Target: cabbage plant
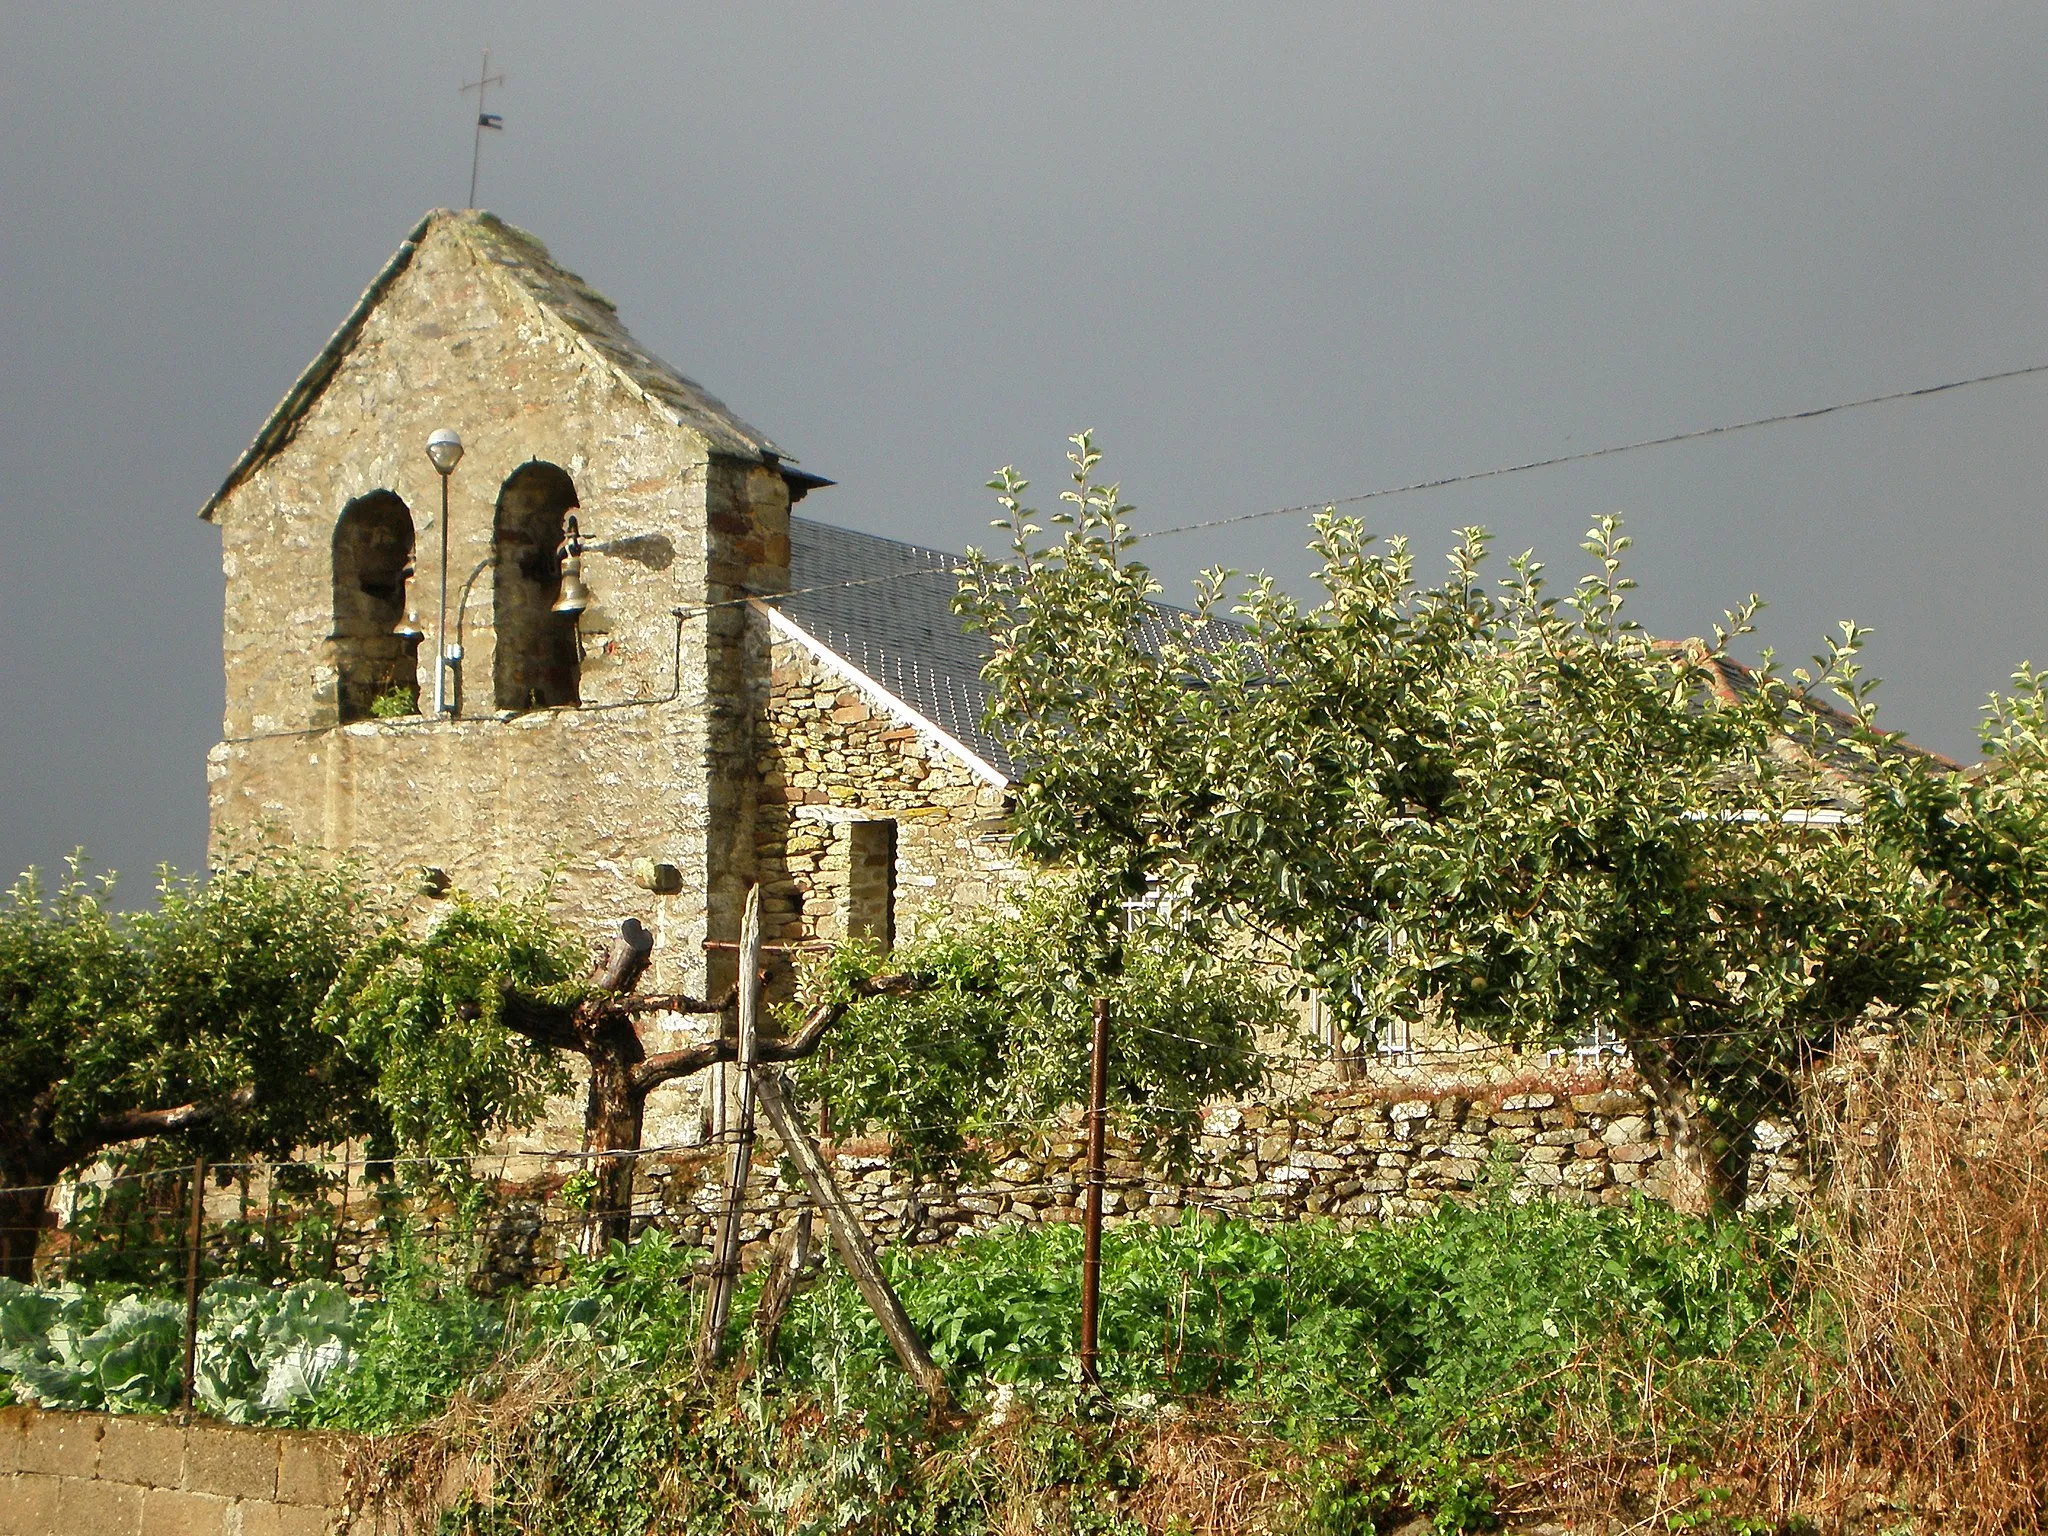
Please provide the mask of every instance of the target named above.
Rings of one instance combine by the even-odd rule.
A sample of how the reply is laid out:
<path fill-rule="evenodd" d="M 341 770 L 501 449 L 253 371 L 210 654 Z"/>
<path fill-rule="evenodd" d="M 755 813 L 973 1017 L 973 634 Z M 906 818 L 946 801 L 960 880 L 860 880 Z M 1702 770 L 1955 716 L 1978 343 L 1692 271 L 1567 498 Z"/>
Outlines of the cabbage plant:
<path fill-rule="evenodd" d="M 0 1388 L 11 1400 L 52 1409 L 148 1412 L 177 1407 L 182 1387 L 184 1306 L 177 1300 L 133 1294 L 109 1296 L 74 1285 L 39 1288 L 0 1278 Z M 289 1416 L 337 1382 L 354 1366 L 357 1307 L 338 1286 L 312 1280 L 281 1288 L 234 1277 L 211 1282 L 201 1294 L 194 1383 L 196 1402 L 214 1416 L 241 1424 Z"/>

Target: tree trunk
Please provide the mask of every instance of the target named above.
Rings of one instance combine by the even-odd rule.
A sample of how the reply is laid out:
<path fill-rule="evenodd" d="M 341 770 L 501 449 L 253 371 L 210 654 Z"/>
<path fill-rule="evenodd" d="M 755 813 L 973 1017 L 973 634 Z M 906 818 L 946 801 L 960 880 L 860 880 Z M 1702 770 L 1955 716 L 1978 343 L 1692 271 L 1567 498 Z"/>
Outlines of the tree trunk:
<path fill-rule="evenodd" d="M 604 1051 L 591 1053 L 584 1140 L 584 1151 L 622 1155 L 596 1157 L 590 1166 L 596 1181 L 583 1246 L 587 1256 L 602 1253 L 612 1240 L 629 1238 L 635 1166 L 643 1135 L 645 1092 L 636 1090 L 631 1080 L 634 1064 L 624 1052 Z"/>
<path fill-rule="evenodd" d="M 772 1361 L 779 1332 L 810 1257 L 813 1212 L 807 1207 L 799 1212 L 793 1224 L 774 1241 L 764 1266 L 764 1277 L 755 1312 L 752 1364 L 756 1371 L 764 1370 Z"/>
<path fill-rule="evenodd" d="M 12 1187 L 0 1190 L 0 1276 L 26 1284 L 32 1283 L 34 1258 L 47 1220 L 47 1190 L 39 1185 L 24 1188 Z M 13 1186 L 20 1176 L 8 1172 L 0 1174 L 0 1182 Z"/>
<path fill-rule="evenodd" d="M 1670 1204 L 1681 1213 L 1715 1218 L 1739 1211 L 1746 1201 L 1753 1123 L 1740 1123 L 1744 1117 L 1713 1114 L 1664 1041 L 1631 1043 L 1631 1057 L 1663 1123 L 1669 1147 L 1667 1171 Z"/>

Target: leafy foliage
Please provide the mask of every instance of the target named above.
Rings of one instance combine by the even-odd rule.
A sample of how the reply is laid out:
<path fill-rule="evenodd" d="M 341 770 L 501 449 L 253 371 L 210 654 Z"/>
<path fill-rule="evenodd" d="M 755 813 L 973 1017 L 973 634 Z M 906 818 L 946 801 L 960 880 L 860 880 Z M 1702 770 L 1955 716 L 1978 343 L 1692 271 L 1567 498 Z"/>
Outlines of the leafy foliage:
<path fill-rule="evenodd" d="M 841 1132 L 888 1134 L 899 1161 L 922 1171 L 946 1172 L 974 1160 L 974 1139 L 1049 1124 L 1059 1109 L 1087 1099 L 1093 997 L 1107 998 L 1112 1020 L 1109 1080 L 1112 1106 L 1143 1153 L 1163 1163 L 1186 1159 L 1205 1100 L 1249 1091 L 1263 1080 L 1260 1033 L 1284 1031 L 1291 1023 L 1279 993 L 1248 958 L 1207 950 L 1179 934 L 1127 951 L 1113 970 L 1088 902 L 1071 882 L 1047 877 L 1025 892 L 1020 908 L 945 931 L 887 957 L 849 945 L 837 950 L 805 993 L 806 1004 L 845 994 L 846 983 L 884 968 L 914 974 L 924 984 L 910 996 L 855 1002 L 834 1032 L 828 1051 L 802 1065 L 797 1078 L 801 1091 L 825 1099 Z"/>
<path fill-rule="evenodd" d="M 1510 1201 L 1504 1184 L 1477 1210 L 1448 1205 L 1416 1222 L 1346 1234 L 1323 1222 L 1265 1230 L 1241 1219 L 1114 1227 L 1104 1243 L 1105 1401 L 1072 1380 L 1079 1240 L 1071 1229 L 1006 1230 L 950 1247 L 898 1250 L 887 1258 L 892 1281 L 972 1410 L 966 1420 L 934 1426 L 847 1278 L 830 1269 L 798 1297 L 775 1356 L 738 1381 L 700 1383 L 693 1362 L 696 1254 L 654 1233 L 577 1265 L 561 1286 L 487 1304 L 418 1273 L 355 1326 L 356 1367 L 298 1420 L 376 1430 L 420 1422 L 461 1391 L 468 1401 L 439 1431 L 497 1468 L 492 1498 L 462 1512 L 463 1529 L 574 1532 L 622 1529 L 974 1532 L 997 1530 L 1019 1507 L 1056 1511 L 1076 1529 L 1137 1529 L 1126 1509 L 1157 1476 L 1141 1455 L 1148 1438 L 1199 1412 L 1257 1439 L 1289 1474 L 1301 1529 L 1337 1531 L 1396 1508 L 1435 1510 L 1446 1529 L 1484 1520 L 1494 1486 L 1527 1444 L 1548 1434 L 1575 1391 L 1625 1423 L 1642 1420 L 1645 1369 L 1660 1382 L 1659 1413 L 1679 1404 L 1705 1426 L 1756 1410 L 1801 1354 L 1783 1235 L 1735 1222 L 1708 1228 L 1654 1205 L 1596 1209 Z M 440 1487 L 436 1460 L 418 1474 Z"/>
<path fill-rule="evenodd" d="M 183 1302 L 131 1293 L 108 1296 L 75 1285 L 38 1289 L 0 1278 L 0 1380 L 16 1400 L 50 1408 L 123 1412 L 158 1411 L 178 1406 L 182 1389 L 184 1314 Z M 222 1278 L 201 1292 L 194 1397 L 212 1415 L 239 1423 L 290 1416 L 335 1385 L 352 1367 L 355 1305 L 337 1286 L 310 1281 L 279 1289 L 240 1278 Z"/>
<path fill-rule="evenodd" d="M 213 873 L 203 884 L 164 875 L 154 911 L 120 915 L 108 904 L 109 882 L 89 883 L 76 867 L 47 899 L 31 871 L 0 902 L 0 1180 L 40 1183 L 110 1144 L 156 1130 L 144 1115 L 190 1105 L 213 1111 L 176 1128 L 186 1145 L 216 1158 L 243 1153 L 282 1158 L 304 1144 L 359 1133 L 374 1122 L 365 1078 L 340 1040 L 318 1022 L 320 1005 L 375 919 L 352 869 L 322 867 L 281 852 L 260 849 Z"/>
<path fill-rule="evenodd" d="M 492 1129 L 528 1122 L 569 1080 L 558 1054 L 503 1025 L 507 993 L 568 1005 L 584 998 L 588 958 L 567 931 L 549 919 L 544 885 L 514 900 L 488 900 L 460 894 L 421 937 L 394 926 L 357 954 L 325 1003 L 322 1018 L 361 1060 L 376 1064 L 375 1096 L 388 1118 L 388 1141 L 431 1156 L 458 1156 L 475 1148 Z"/>
<path fill-rule="evenodd" d="M 463 1529 L 562 1532 L 626 1529 L 989 1532 L 1022 1507 L 1056 1511 L 1076 1529 L 1137 1530 L 1132 1508 L 1163 1475 L 1144 1451 L 1153 1438 L 1212 1421 L 1278 1468 L 1299 1529 L 1341 1531 L 1396 1509 L 1433 1510 L 1446 1530 L 1484 1522 L 1495 1489 L 1565 1419 L 1641 1429 L 1654 1406 L 1667 1446 L 1762 1411 L 1799 1382 L 1808 1347 L 1788 1234 L 1752 1221 L 1704 1225 L 1647 1202 L 1616 1209 L 1512 1202 L 1504 1180 L 1477 1209 L 1447 1205 L 1414 1222 L 1347 1233 L 1320 1221 L 1264 1229 L 1240 1218 L 1112 1227 L 1104 1242 L 1104 1399 L 1073 1381 L 1080 1238 L 1071 1228 L 1008 1229 L 952 1245 L 889 1253 L 890 1278 L 970 1409 L 966 1418 L 934 1425 L 847 1277 L 828 1267 L 798 1295 L 775 1354 L 734 1378 L 704 1384 L 694 1365 L 699 1254 L 654 1231 L 573 1266 L 560 1286 L 485 1300 L 402 1238 L 374 1276 L 375 1298 L 349 1305 L 328 1287 L 216 1282 L 207 1292 L 200 1381 L 211 1411 L 240 1418 L 379 1432 L 445 1420 L 397 1445 L 399 1460 L 434 1446 L 488 1456 L 497 1472 L 491 1500 L 458 1513 Z M 161 1409 L 176 1392 L 180 1304 L 125 1292 L 0 1288 L 0 1364 L 18 1395 L 133 1412 Z M 443 1463 L 429 1456 L 417 1474 L 437 1491 Z"/>
<path fill-rule="evenodd" d="M 1160 890 L 1158 923 L 1210 938 L 1229 930 L 1270 935 L 1361 1038 L 1390 1021 L 1437 1019 L 1517 1046 L 1561 1045 L 1604 1024 L 1627 1042 L 1669 1116 L 1704 1125 L 1708 1172 L 1739 1199 L 1746 1131 L 1836 1027 L 1876 1000 L 1910 1008 L 1976 989 L 1973 1006 L 2012 1005 L 2035 995 L 2048 895 L 2041 845 L 2041 691 L 2030 673 L 1996 721 L 1996 784 L 1962 780 L 1880 734 L 1854 626 L 1831 644 L 1815 675 L 1737 666 L 1731 654 L 1761 606 L 1752 596 L 1707 640 L 1666 645 L 1645 634 L 1626 611 L 1625 539 L 1610 518 L 1589 536 L 1595 570 L 1560 597 L 1527 554 L 1495 585 L 1481 579 L 1487 536 L 1468 529 L 1439 584 L 1421 584 L 1404 542 L 1378 547 L 1357 520 L 1326 514 L 1314 522 L 1322 602 L 1305 606 L 1263 576 L 1248 583 L 1220 621 L 1232 572 L 1205 573 L 1193 615 L 1162 615 L 1117 487 L 1096 481 L 1099 453 L 1084 433 L 1049 541 L 1011 471 L 995 481 L 1013 544 L 1007 559 L 971 556 L 958 607 L 992 637 L 992 722 L 1031 770 L 1017 802 L 1020 846 L 1126 890 Z"/>

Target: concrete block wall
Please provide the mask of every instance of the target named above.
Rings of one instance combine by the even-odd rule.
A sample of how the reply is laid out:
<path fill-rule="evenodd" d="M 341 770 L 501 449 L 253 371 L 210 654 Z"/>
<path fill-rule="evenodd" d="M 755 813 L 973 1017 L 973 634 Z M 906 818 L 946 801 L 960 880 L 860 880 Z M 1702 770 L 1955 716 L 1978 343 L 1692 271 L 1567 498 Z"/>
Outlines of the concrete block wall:
<path fill-rule="evenodd" d="M 0 1536 L 331 1536 L 373 1536 L 375 1516 L 345 1526 L 343 1469 L 351 1443 L 347 1437 L 292 1431 L 247 1429 L 202 1422 L 185 1426 L 170 1418 L 44 1412 L 25 1408 L 0 1409 Z"/>

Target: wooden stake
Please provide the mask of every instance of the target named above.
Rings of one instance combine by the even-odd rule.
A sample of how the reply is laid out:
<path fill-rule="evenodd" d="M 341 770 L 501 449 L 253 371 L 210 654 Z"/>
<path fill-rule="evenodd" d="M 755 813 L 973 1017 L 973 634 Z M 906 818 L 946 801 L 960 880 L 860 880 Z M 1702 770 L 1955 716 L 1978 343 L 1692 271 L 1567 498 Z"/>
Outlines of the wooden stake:
<path fill-rule="evenodd" d="M 186 1308 L 181 1403 L 182 1414 L 189 1420 L 194 1403 L 204 1189 L 206 1163 L 203 1156 L 195 1160 L 192 1178 L 186 1294 Z"/>
<path fill-rule="evenodd" d="M 935 1410 L 944 1410 L 951 1402 L 944 1375 L 931 1358 L 897 1296 L 883 1274 L 867 1234 L 845 1199 L 831 1170 L 797 1118 L 787 1098 L 779 1075 L 770 1070 L 757 1074 L 760 1105 L 803 1180 L 812 1202 L 824 1213 L 836 1251 L 877 1318 L 903 1366 L 927 1396 Z"/>
<path fill-rule="evenodd" d="M 1090 1385 L 1099 1385 L 1098 1334 L 1105 1156 L 1107 1025 L 1108 1004 L 1105 998 L 1094 999 L 1089 1109 L 1079 1365 L 1082 1379 Z"/>
<path fill-rule="evenodd" d="M 754 1088 L 760 994 L 760 888 L 756 884 L 748 893 L 742 922 L 738 1010 L 738 1112 L 724 1204 L 697 1356 L 698 1368 L 706 1373 L 717 1365 L 739 1271 L 740 1234 L 754 1139 Z"/>
<path fill-rule="evenodd" d="M 807 1207 L 799 1211 L 794 1222 L 773 1245 L 765 1265 L 765 1275 L 754 1317 L 753 1369 L 762 1370 L 771 1362 L 778 1333 L 797 1288 L 798 1279 L 810 1260 L 813 1218 L 813 1211 Z"/>

